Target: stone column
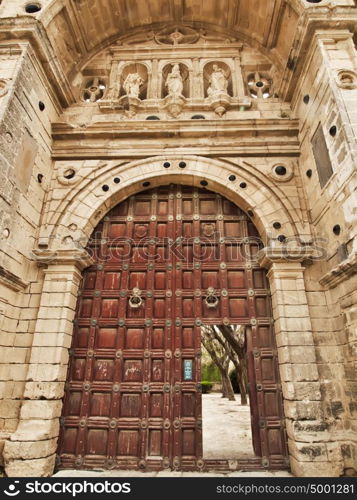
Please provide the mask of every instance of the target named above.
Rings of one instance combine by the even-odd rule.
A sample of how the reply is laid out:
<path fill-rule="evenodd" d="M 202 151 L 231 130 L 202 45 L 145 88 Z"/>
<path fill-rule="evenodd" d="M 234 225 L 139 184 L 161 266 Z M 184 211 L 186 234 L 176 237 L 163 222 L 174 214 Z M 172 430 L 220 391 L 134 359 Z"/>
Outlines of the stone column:
<path fill-rule="evenodd" d="M 197 57 L 193 59 L 192 83 L 192 89 L 191 98 L 200 99 L 204 98 L 203 81 L 203 73 L 200 68 L 200 61 Z"/>
<path fill-rule="evenodd" d="M 241 61 L 240 57 L 236 57 L 234 60 L 234 72 L 233 87 L 234 97 L 236 97 L 241 98 L 246 96 L 245 88 L 244 83 L 241 65 Z"/>
<path fill-rule="evenodd" d="M 158 88 L 159 84 L 158 65 L 158 61 L 159 60 L 155 59 L 152 61 L 151 78 L 150 88 L 148 91 L 148 98 L 151 99 L 160 99 L 161 97 L 161 89 Z"/>
<path fill-rule="evenodd" d="M 328 443 L 330 436 L 327 423 L 323 415 L 318 368 L 316 362 L 316 354 L 304 280 L 304 268 L 300 262 L 287 260 L 277 252 L 270 256 L 265 250 L 260 264 L 269 269 L 268 274 L 272 296 L 273 313 L 284 404 L 291 470 L 296 476 L 339 476 L 343 468 L 342 462 L 335 457 L 330 456 Z"/>
<path fill-rule="evenodd" d="M 29 364 L 29 368 L 20 415 L 20 420 L 17 430 L 5 444 L 4 454 L 6 473 L 12 477 L 47 476 L 52 474 L 55 462 L 57 443 L 59 432 L 59 419 L 62 409 L 62 401 L 69 357 L 68 353 L 72 339 L 73 322 L 82 270 L 91 264 L 91 259 L 87 252 L 74 250 L 73 251 L 45 252 L 35 252 L 41 265 L 47 264 Z"/>
<path fill-rule="evenodd" d="M 113 59 L 110 72 L 108 89 L 108 93 L 106 97 L 107 101 L 108 100 L 114 101 L 119 99 L 120 92 L 121 88 L 119 70 L 119 60 Z"/>

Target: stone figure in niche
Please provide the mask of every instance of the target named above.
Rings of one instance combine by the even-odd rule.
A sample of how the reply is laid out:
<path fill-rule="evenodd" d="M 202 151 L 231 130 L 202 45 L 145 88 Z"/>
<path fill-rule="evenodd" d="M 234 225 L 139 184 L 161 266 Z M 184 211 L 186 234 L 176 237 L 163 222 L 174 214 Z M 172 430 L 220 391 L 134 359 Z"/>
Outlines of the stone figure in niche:
<path fill-rule="evenodd" d="M 180 96 L 182 95 L 183 87 L 183 80 L 181 75 L 180 70 L 179 64 L 174 64 L 173 66 L 172 64 L 172 69 L 171 73 L 168 74 L 166 81 L 166 86 L 168 90 L 168 95 L 171 96 Z"/>
<path fill-rule="evenodd" d="M 123 86 L 127 96 L 130 97 L 139 99 L 140 89 L 142 85 L 143 85 L 144 81 L 140 76 L 138 73 L 130 73 L 127 77 L 125 81 Z"/>
<path fill-rule="evenodd" d="M 207 92 L 209 96 L 216 94 L 224 93 L 227 94 L 228 84 L 228 80 L 226 72 L 220 67 L 216 64 L 213 65 L 213 70 L 209 79 L 210 86 L 208 87 Z"/>

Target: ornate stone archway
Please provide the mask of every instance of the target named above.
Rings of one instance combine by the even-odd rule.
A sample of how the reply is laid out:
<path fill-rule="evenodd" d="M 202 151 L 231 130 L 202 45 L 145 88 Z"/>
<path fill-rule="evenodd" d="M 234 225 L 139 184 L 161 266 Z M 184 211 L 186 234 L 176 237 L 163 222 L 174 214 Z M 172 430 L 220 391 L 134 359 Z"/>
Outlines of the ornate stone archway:
<path fill-rule="evenodd" d="M 279 220 L 284 229 L 284 236 L 300 238 L 305 242 L 310 239 L 310 229 L 301 219 L 299 208 L 292 204 L 290 197 L 286 195 L 285 185 L 276 183 L 273 178 L 243 160 L 238 163 L 228 159 L 224 161 L 197 156 L 185 155 L 167 155 L 154 157 L 128 163 L 104 162 L 99 161 L 87 168 L 74 167 L 75 176 L 68 182 L 63 175 L 73 164 L 66 162 L 59 162 L 57 166 L 57 179 L 59 183 L 54 189 L 63 188 L 47 203 L 47 216 L 41 229 L 39 241 L 40 245 L 51 250 L 68 250 L 72 241 L 77 243 L 74 248 L 84 248 L 89 237 L 99 220 L 115 205 L 144 188 L 173 183 L 186 184 L 200 187 L 204 186 L 226 197 L 250 214 L 262 237 L 267 239 L 271 233 L 273 222 Z M 294 166 L 289 166 L 290 177 Z"/>
<path fill-rule="evenodd" d="M 68 350 L 71 344 L 75 309 L 82 269 L 90 265 L 91 260 L 84 248 L 94 226 L 108 211 L 122 200 L 146 187 L 151 187 L 174 182 L 202 187 L 202 180 L 207 188 L 223 195 L 251 214 L 262 235 L 267 236 L 271 222 L 278 214 L 285 222 L 285 235 L 307 239 L 295 209 L 281 191 L 261 175 L 248 175 L 243 166 L 233 168 L 223 162 L 202 158 L 177 156 L 155 158 L 130 164 L 120 168 L 102 164 L 94 179 L 82 176 L 76 185 L 71 183 L 64 201 L 49 201 L 48 216 L 40 237 L 41 248 L 34 251 L 39 264 L 44 267 L 44 281 L 25 391 L 18 429 L 4 447 L 8 475 L 50 475 L 54 468 L 63 394 L 68 362 Z M 270 270 L 268 274 L 272 294 L 273 312 L 291 457 L 292 470 L 299 475 L 311 474 L 311 464 L 302 460 L 299 451 L 309 438 L 300 434 L 298 423 L 303 412 L 296 410 L 305 406 L 308 392 L 318 404 L 320 398 L 318 376 L 303 274 L 304 269 L 300 262 L 306 257 L 306 253 L 288 258 L 282 242 L 275 240 L 273 245 L 262 252 L 261 263 Z M 239 185 L 243 180 L 247 185 L 242 196 Z M 234 172 L 237 176 L 237 183 L 228 179 Z M 69 239 L 69 226 L 75 229 Z M 57 212 L 49 209 L 57 204 Z"/>

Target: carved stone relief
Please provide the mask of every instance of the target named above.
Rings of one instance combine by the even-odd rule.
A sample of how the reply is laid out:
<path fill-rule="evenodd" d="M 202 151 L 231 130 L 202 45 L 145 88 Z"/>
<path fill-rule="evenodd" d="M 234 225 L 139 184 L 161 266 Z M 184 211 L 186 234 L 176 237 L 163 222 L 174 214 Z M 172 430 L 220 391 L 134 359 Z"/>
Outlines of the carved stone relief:
<path fill-rule="evenodd" d="M 158 32 L 136 33 L 121 39 L 104 52 L 100 62 L 102 68 L 105 53 L 106 61 L 105 71 L 97 69 L 98 73 L 85 71 L 96 76 L 86 80 L 82 92 L 82 101 L 89 103 L 98 102 L 100 110 L 111 112 L 116 109 L 124 117 L 143 119 L 142 114 L 146 115 L 145 119 L 151 119 L 161 112 L 167 117 L 178 118 L 183 112 L 190 113 L 193 118 L 197 113 L 212 112 L 221 117 L 228 111 L 243 111 L 251 107 L 252 99 L 265 99 L 273 95 L 269 65 L 267 64 L 265 73 L 253 72 L 251 67 L 244 81 L 244 70 L 240 54 L 244 44 L 219 33 L 197 30 L 185 25 L 167 26 Z"/>

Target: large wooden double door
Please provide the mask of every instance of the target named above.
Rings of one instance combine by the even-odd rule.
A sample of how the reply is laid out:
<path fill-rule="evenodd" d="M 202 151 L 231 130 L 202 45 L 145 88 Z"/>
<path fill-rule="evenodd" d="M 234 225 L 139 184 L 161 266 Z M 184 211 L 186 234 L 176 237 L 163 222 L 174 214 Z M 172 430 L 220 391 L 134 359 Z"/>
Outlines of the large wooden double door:
<path fill-rule="evenodd" d="M 250 218 L 230 201 L 214 193 L 187 186 L 170 185 L 147 191 L 131 197 L 111 210 L 94 232 L 88 248 L 95 258 L 95 265 L 85 270 L 77 308 L 64 403 L 59 451 L 59 467 L 64 468 L 127 468 L 160 469 L 164 468 L 201 469 L 205 466 L 202 456 L 201 373 L 201 324 L 247 324 L 247 336 L 252 422 L 257 464 L 274 468 L 284 466 L 286 453 L 281 398 L 271 315 L 270 299 L 266 274 L 253 260 L 259 248 L 258 234 Z"/>

